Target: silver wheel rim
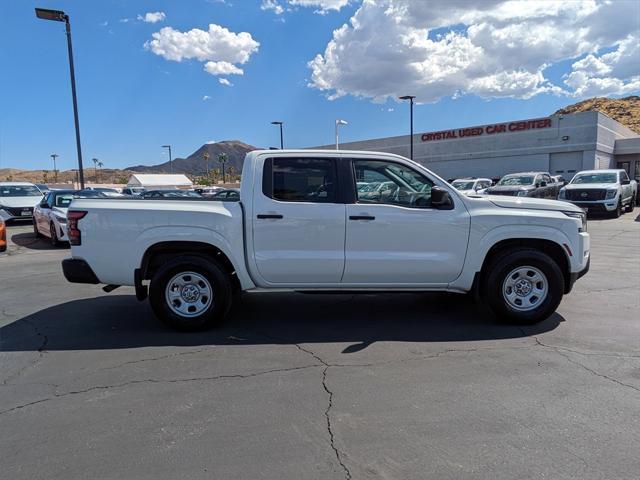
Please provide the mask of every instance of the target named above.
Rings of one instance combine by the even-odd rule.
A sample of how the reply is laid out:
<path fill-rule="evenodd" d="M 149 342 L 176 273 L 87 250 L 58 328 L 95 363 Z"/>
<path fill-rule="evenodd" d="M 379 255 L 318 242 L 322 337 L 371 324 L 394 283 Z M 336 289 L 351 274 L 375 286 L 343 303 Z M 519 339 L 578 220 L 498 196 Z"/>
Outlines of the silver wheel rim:
<path fill-rule="evenodd" d="M 548 281 L 544 273 L 535 267 L 527 266 L 520 266 L 511 271 L 505 278 L 502 288 L 503 298 L 508 305 L 515 310 L 520 311 L 531 311 L 540 306 L 544 301 L 548 294 Z"/>
<path fill-rule="evenodd" d="M 172 277 L 165 290 L 165 299 L 167 304 L 172 312 L 182 317 L 189 318 L 198 316 L 208 309 L 212 303 L 213 289 L 210 283 L 203 275 L 193 272 L 182 272 Z"/>

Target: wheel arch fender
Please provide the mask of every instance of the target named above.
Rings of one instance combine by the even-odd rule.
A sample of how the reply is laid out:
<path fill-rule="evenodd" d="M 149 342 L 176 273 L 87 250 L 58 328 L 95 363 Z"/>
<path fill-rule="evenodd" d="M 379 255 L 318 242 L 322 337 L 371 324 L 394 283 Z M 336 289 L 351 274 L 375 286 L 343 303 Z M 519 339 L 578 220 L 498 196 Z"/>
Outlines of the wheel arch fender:
<path fill-rule="evenodd" d="M 141 271 L 141 279 L 147 278 L 151 260 L 155 254 L 172 255 L 183 253 L 206 255 L 211 257 L 223 264 L 229 274 L 235 274 L 238 286 L 243 289 L 251 288 L 254 286 L 246 270 L 242 242 L 234 247 L 225 237 L 215 230 L 203 227 L 175 225 L 150 228 L 141 233 L 137 238 L 135 243 L 139 248 L 137 266 Z"/>

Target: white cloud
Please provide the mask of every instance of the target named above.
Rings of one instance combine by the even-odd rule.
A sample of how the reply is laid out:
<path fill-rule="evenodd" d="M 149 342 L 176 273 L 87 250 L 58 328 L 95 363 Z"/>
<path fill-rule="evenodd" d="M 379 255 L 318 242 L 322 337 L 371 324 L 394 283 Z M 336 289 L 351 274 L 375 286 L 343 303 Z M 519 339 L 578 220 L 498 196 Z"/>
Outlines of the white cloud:
<path fill-rule="evenodd" d="M 218 80 L 220 84 L 227 86 L 233 86 L 233 85 L 228 79 L 224 78 L 219 78 Z"/>
<path fill-rule="evenodd" d="M 156 12 L 149 12 L 144 15 L 139 15 L 137 16 L 137 20 L 142 21 L 146 23 L 155 23 L 164 21 L 166 18 L 165 12 L 158 11 Z"/>
<path fill-rule="evenodd" d="M 282 5 L 281 5 L 275 0 L 263 0 L 260 6 L 261 10 L 272 10 L 275 14 L 279 15 L 283 13 L 284 13 L 284 9 Z"/>
<path fill-rule="evenodd" d="M 223 27 L 215 24 L 210 24 L 208 30 L 194 29 L 184 32 L 179 31 L 169 27 L 165 27 L 152 35 L 153 39 L 144 43 L 144 48 L 168 60 L 180 62 L 184 60 L 195 59 L 204 63 L 204 70 L 213 75 L 243 74 L 243 70 L 237 66 L 247 63 L 253 53 L 257 52 L 260 44 L 252 38 L 251 34 L 246 32 L 234 33 Z"/>
<path fill-rule="evenodd" d="M 211 97 L 207 95 L 205 95 L 202 97 L 202 101 L 206 101 L 211 100 Z"/>
<path fill-rule="evenodd" d="M 133 20 L 129 18 L 123 18 L 118 21 L 121 23 L 127 23 Z"/>
<path fill-rule="evenodd" d="M 350 0 L 288 0 L 288 4 L 295 6 L 310 7 L 317 8 L 314 13 L 323 14 L 329 13 L 332 10 L 337 11 L 346 6 L 350 3 Z"/>
<path fill-rule="evenodd" d="M 410 0 L 365 0 L 349 22 L 335 31 L 323 54 L 319 54 L 308 64 L 311 71 L 310 86 L 325 92 L 330 99 L 351 95 L 380 101 L 406 94 L 416 94 L 419 102 L 432 102 L 444 97 L 474 94 L 484 98 L 497 97 L 529 98 L 540 93 L 583 95 L 596 90 L 612 93 L 626 93 L 638 88 L 635 79 L 640 73 L 638 39 L 629 37 L 637 31 L 638 4 L 634 2 L 614 2 L 595 0 L 534 2 L 523 0 L 488 0 L 472 3 L 465 0 L 433 0 L 426 9 L 423 3 Z M 579 58 L 562 86 L 552 84 L 544 75 L 549 66 L 565 60 Z M 618 49 L 600 56 L 596 53 L 614 46 Z"/>

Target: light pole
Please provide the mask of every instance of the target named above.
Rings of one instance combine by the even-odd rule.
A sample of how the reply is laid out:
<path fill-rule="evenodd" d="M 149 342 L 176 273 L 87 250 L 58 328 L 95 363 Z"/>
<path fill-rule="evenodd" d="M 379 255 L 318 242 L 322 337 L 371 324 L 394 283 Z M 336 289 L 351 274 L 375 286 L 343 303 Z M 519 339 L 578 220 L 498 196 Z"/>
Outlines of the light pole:
<path fill-rule="evenodd" d="M 71 32 L 69 16 L 62 11 L 38 8 L 34 8 L 37 18 L 54 21 L 65 22 L 70 72 L 75 128 L 77 153 L 78 159 L 80 188 L 84 190 L 84 177 L 82 156 L 80 136 L 79 120 L 76 93 L 76 89 L 74 68 L 72 44 Z"/>
<path fill-rule="evenodd" d="M 60 156 L 57 154 L 52 154 L 49 156 L 51 156 L 53 160 L 54 170 L 54 180 L 56 184 L 58 181 L 57 171 L 56 164 L 56 158 Z"/>
<path fill-rule="evenodd" d="M 275 125 L 279 125 L 280 133 L 280 149 L 283 149 L 283 122 L 281 121 L 272 121 L 271 124 Z"/>
<path fill-rule="evenodd" d="M 410 102 L 410 159 L 413 160 L 413 107 L 414 99 L 417 97 L 410 95 L 406 95 L 404 96 L 400 96 L 399 99 L 402 100 L 409 100 Z"/>
<path fill-rule="evenodd" d="M 173 173 L 172 164 L 172 155 L 171 146 L 169 145 L 163 145 L 162 148 L 164 148 L 168 149 L 168 150 L 169 155 L 170 173 Z"/>
<path fill-rule="evenodd" d="M 345 125 L 349 124 L 345 121 L 340 119 L 336 119 L 335 122 L 335 140 L 336 150 L 340 149 L 339 148 L 339 126 L 341 125 Z"/>

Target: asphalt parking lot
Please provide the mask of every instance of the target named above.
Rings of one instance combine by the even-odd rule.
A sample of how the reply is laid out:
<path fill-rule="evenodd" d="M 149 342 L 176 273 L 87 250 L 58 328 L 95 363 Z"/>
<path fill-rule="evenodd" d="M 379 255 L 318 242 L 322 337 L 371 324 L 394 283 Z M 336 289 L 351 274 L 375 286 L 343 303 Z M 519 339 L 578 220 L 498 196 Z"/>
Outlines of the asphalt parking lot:
<path fill-rule="evenodd" d="M 640 475 L 640 218 L 637 211 L 614 220 L 591 220 L 592 264 L 590 273 L 580 280 L 554 316 L 533 328 L 496 325 L 465 296 L 438 294 L 360 295 L 354 296 L 286 294 L 246 295 L 225 328 L 205 333 L 181 334 L 166 329 L 154 319 L 147 303 L 138 303 L 127 287 L 106 295 L 98 286 L 71 285 L 63 279 L 59 262 L 69 253 L 34 238 L 30 224 L 8 226 L 9 251 L 0 255 L 0 477 L 8 479 L 165 479 L 186 478 L 249 479 L 538 479 L 638 479 Z"/>

